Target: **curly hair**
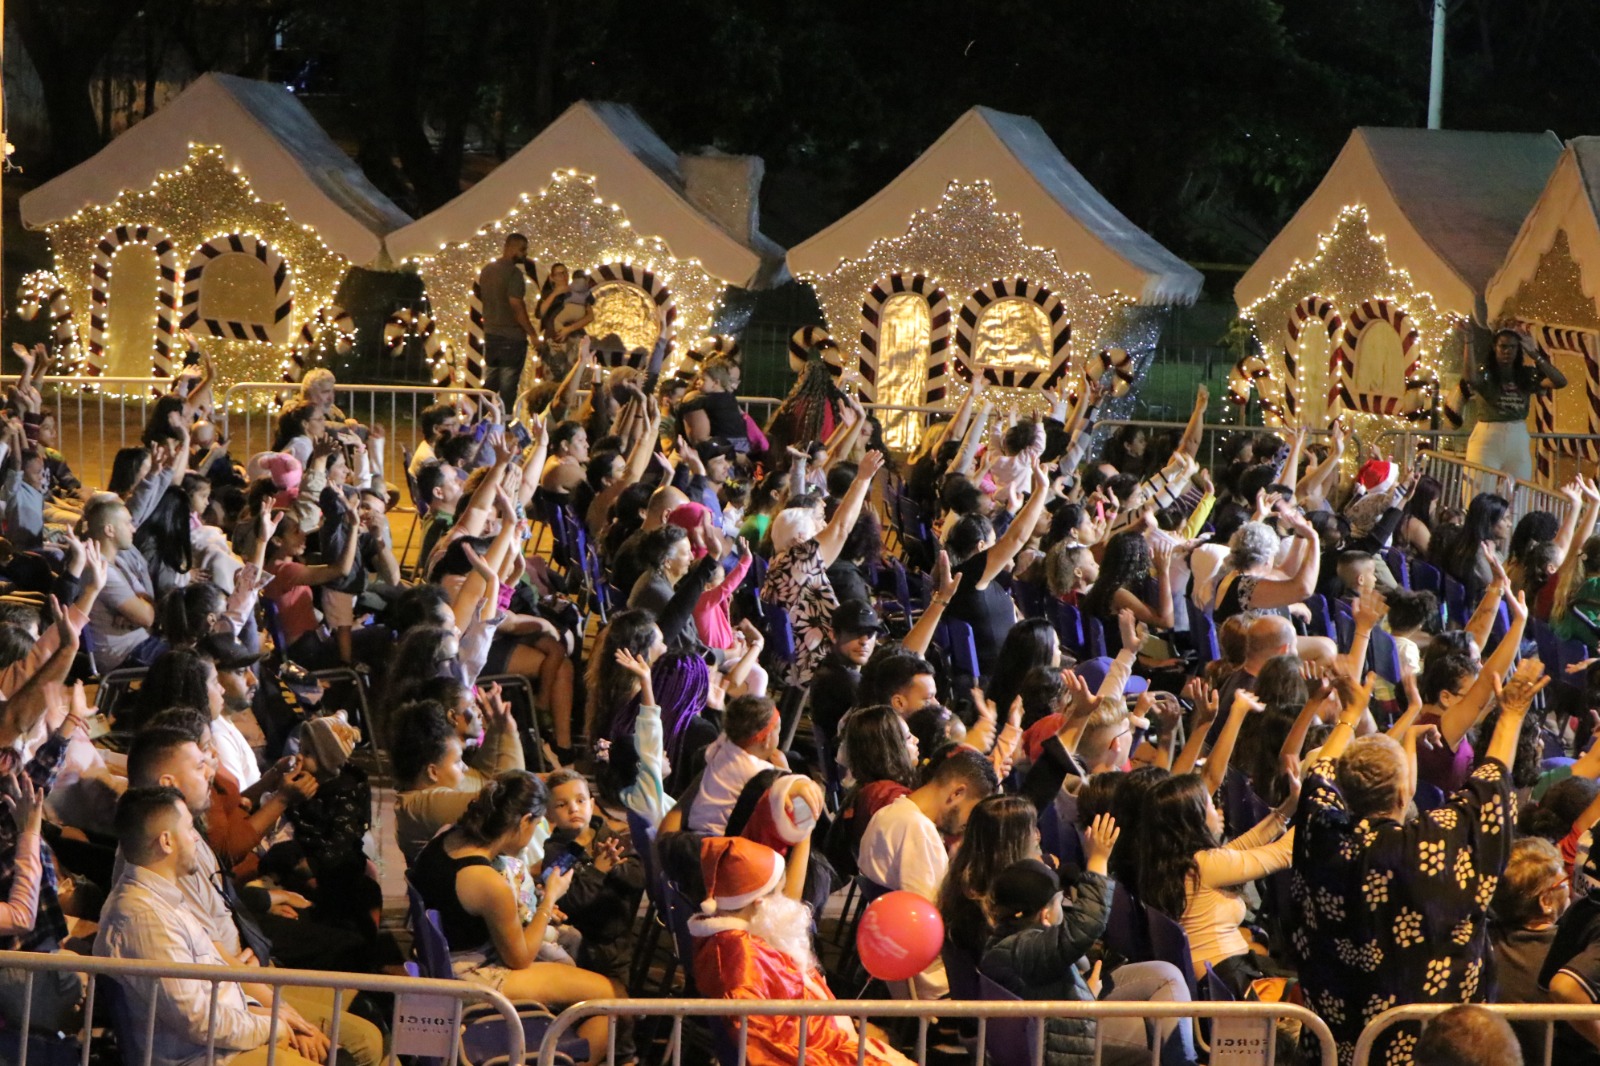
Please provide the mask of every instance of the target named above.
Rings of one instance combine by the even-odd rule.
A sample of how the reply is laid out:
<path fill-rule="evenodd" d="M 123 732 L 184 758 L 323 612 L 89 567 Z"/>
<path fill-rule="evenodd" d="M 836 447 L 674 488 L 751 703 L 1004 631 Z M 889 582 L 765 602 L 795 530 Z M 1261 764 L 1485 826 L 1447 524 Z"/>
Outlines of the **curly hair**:
<path fill-rule="evenodd" d="M 1227 565 L 1236 571 L 1243 572 L 1272 561 L 1276 556 L 1280 542 L 1278 535 L 1264 522 L 1249 521 L 1240 526 L 1228 541 L 1230 550 Z"/>
<path fill-rule="evenodd" d="M 1081 608 L 1083 614 L 1103 620 L 1112 619 L 1111 606 L 1116 592 L 1121 588 L 1136 592 L 1145 584 L 1151 573 L 1152 559 L 1149 546 L 1142 533 L 1136 530 L 1130 530 L 1114 535 L 1108 543 L 1096 581 L 1082 599 Z"/>
<path fill-rule="evenodd" d="M 1221 846 L 1206 820 L 1207 790 L 1202 776 L 1190 773 L 1171 777 L 1156 784 L 1147 796 L 1138 838 L 1138 878 L 1141 899 L 1177 921 L 1186 909 L 1190 880 L 1197 872 L 1196 854 Z"/>

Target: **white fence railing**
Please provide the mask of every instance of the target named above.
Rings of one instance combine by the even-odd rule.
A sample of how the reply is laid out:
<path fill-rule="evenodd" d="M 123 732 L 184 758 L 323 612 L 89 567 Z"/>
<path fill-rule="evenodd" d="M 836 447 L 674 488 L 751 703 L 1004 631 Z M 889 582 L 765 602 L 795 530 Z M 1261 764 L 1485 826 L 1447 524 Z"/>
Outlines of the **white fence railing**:
<path fill-rule="evenodd" d="M 1571 505 L 1567 498 L 1550 489 L 1532 482 L 1516 479 L 1497 469 L 1469 462 L 1461 456 L 1425 449 L 1418 454 L 1418 464 L 1423 473 L 1438 479 L 1442 487 L 1439 502 L 1441 506 L 1466 507 L 1474 495 L 1486 492 L 1497 493 L 1510 500 L 1513 523 L 1531 511 L 1546 511 L 1563 519 Z"/>
<path fill-rule="evenodd" d="M 138 444 L 154 402 L 172 387 L 172 378 L 101 377 L 93 378 L 50 376 L 42 379 L 40 391 L 45 405 L 55 409 L 60 449 L 86 485 L 103 485 L 109 476 L 112 458 L 118 449 Z M 15 375 L 0 376 L 0 385 L 13 387 L 20 379 Z"/>
<path fill-rule="evenodd" d="M 88 957 L 67 953 L 0 952 L 0 970 L 27 973 L 17 1066 L 28 1066 L 31 1009 L 35 977 L 43 973 L 84 974 L 88 980 L 82 1029 L 78 1035 L 80 1064 L 87 1066 L 91 1059 L 97 985 L 101 980 L 183 978 L 210 984 L 206 1066 L 214 1066 L 218 1052 L 214 1046 L 219 986 L 230 982 L 272 986 L 271 1025 L 266 1066 L 274 1066 L 277 1058 L 277 1035 L 287 1029 L 281 1018 L 283 989 L 290 986 L 333 990 L 333 1005 L 329 1030 L 328 1065 L 338 1057 L 340 1019 L 349 992 L 371 992 L 396 996 L 391 1028 L 396 1040 L 388 1060 L 392 1063 L 397 1053 L 454 1059 L 459 1048 L 459 1033 L 463 1007 L 470 1002 L 482 1002 L 495 1010 L 503 1020 L 508 1063 L 521 1063 L 525 1049 L 521 1019 L 510 1001 L 497 991 L 468 981 L 270 968 L 217 966 Z M 124 1042 L 121 1047 L 124 1066 L 151 1066 L 159 996 L 152 996 L 144 1019 L 126 1019 L 143 1033 L 144 1057 L 135 1060 Z M 447 1042 L 443 1050 L 431 1050 L 429 1046 L 441 1039 Z M 442 1000 L 449 1019 L 437 1010 Z M 123 1041 L 132 1035 L 118 1033 Z"/>
<path fill-rule="evenodd" d="M 558 1043 L 567 1032 L 586 1019 L 597 1016 L 671 1018 L 672 1066 L 681 1066 L 683 1021 L 692 1016 L 718 1021 L 766 1016 L 848 1018 L 865 1034 L 868 1019 L 914 1019 L 918 1027 L 914 1060 L 922 1066 L 927 1062 L 929 1025 L 936 1019 L 974 1018 L 978 1021 L 975 1063 L 982 1064 L 991 1045 L 999 1043 L 989 1027 L 995 1021 L 1032 1023 L 1032 1047 L 1026 1063 L 1007 1058 L 1003 1066 L 1043 1066 L 1045 1019 L 1061 1018 L 1157 1020 L 1195 1018 L 1212 1020 L 1212 1047 L 1217 1045 L 1219 1026 L 1226 1026 L 1231 1039 L 1244 1041 L 1257 1052 L 1255 1058 L 1235 1058 L 1228 1061 L 1256 1061 L 1272 1066 L 1278 1021 L 1293 1021 L 1313 1033 L 1320 1047 L 1320 1066 L 1337 1066 L 1335 1041 L 1326 1023 L 1306 1008 L 1286 1003 L 1249 1002 L 1031 1001 L 909 1001 L 717 1000 L 676 998 L 672 999 L 596 1000 L 577 1004 L 562 1012 L 545 1032 L 538 1054 L 537 1066 L 555 1066 Z M 723 1066 L 747 1066 L 748 1026 L 740 1025 L 719 1052 L 737 1051 L 736 1063 L 719 1054 Z M 806 1026 L 801 1024 L 794 1066 L 806 1066 Z M 1102 1061 L 1104 1027 L 1097 1025 L 1094 1057 L 1084 1066 L 1098 1066 Z M 604 1062 L 615 1066 L 615 1025 Z M 1159 1043 L 1150 1050 L 1152 1066 L 1162 1061 Z M 857 1063 L 866 1061 L 863 1041 Z"/>
<path fill-rule="evenodd" d="M 1555 1027 L 1560 1022 L 1600 1022 L 1600 1005 L 1538 1004 L 1495 1004 L 1479 1004 L 1479 1006 L 1512 1022 L 1522 1021 L 1543 1023 L 1543 1053 L 1541 1061 L 1545 1066 L 1552 1064 Z M 1354 1066 L 1369 1066 L 1374 1048 L 1386 1032 L 1399 1025 L 1418 1022 L 1425 1024 L 1458 1005 L 1446 1003 L 1442 1004 L 1417 1004 L 1394 1007 L 1377 1016 L 1362 1030 L 1354 1049 Z M 1536 1066 L 1531 1061 L 1524 1066 Z"/>

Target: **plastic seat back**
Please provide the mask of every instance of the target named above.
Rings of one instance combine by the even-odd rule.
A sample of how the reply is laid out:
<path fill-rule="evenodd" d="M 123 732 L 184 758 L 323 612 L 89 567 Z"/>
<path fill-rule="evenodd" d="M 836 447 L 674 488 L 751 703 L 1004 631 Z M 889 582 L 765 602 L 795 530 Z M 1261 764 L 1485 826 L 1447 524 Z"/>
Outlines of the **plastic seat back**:
<path fill-rule="evenodd" d="M 989 1062 L 997 1066 L 1026 1066 L 1035 1062 L 1039 1039 L 1040 1017 L 1024 1018 L 990 1018 L 986 1024 L 986 1049 Z M 984 1001 L 999 1002 L 1018 1002 L 1022 998 L 980 973 L 978 979 L 981 997 Z"/>

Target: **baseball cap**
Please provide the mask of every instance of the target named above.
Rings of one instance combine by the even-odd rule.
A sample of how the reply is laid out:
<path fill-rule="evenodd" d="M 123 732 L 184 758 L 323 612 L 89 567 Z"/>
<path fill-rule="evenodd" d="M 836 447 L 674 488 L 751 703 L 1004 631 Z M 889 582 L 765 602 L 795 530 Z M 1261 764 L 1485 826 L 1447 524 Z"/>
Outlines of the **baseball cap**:
<path fill-rule="evenodd" d="M 871 604 L 863 601 L 847 601 L 834 609 L 831 622 L 835 638 L 853 637 L 868 633 L 884 633 L 883 623 Z"/>
<path fill-rule="evenodd" d="M 223 633 L 211 633 L 197 642 L 197 649 L 201 655 L 214 661 L 219 670 L 239 670 L 255 664 L 263 658 L 262 652 L 252 652 L 232 635 Z"/>

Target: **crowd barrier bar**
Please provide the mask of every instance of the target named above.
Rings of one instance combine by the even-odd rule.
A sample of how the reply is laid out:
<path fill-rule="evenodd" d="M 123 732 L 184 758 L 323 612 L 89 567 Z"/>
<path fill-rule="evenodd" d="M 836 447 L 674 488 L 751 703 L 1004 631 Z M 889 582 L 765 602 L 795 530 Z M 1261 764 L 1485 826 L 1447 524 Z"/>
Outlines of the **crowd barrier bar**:
<path fill-rule="evenodd" d="M 1442 486 L 1439 503 L 1446 506 L 1466 507 L 1473 495 L 1483 492 L 1501 492 L 1505 482 L 1511 482 L 1510 495 L 1512 523 L 1533 510 L 1547 511 L 1563 519 L 1572 504 L 1560 493 L 1532 482 L 1512 478 L 1500 470 L 1467 461 L 1462 456 L 1425 449 L 1418 454 L 1418 465 L 1423 473 L 1435 477 Z"/>
<path fill-rule="evenodd" d="M 109 477 L 111 454 L 117 449 L 138 443 L 151 406 L 161 395 L 170 390 L 173 379 L 165 377 L 103 377 L 45 376 L 41 390 L 46 404 L 55 408 L 61 449 L 65 454 L 68 439 L 76 440 L 76 448 L 69 458 L 81 458 L 75 467 L 83 474 L 81 457 L 86 456 L 85 439 L 91 423 L 96 427 L 93 437 L 95 458 L 102 483 Z M 0 375 L 0 386 L 13 387 L 20 379 L 20 375 Z M 138 410 L 137 423 L 130 429 L 126 415 L 135 403 Z M 108 412 L 114 432 L 108 433 Z"/>
<path fill-rule="evenodd" d="M 422 409 L 446 397 L 468 396 L 480 401 L 495 397 L 493 390 L 405 385 L 335 384 L 334 404 L 348 416 L 368 425 L 384 423 L 388 436 L 385 454 L 385 475 L 392 484 L 403 484 L 401 447 L 414 452 L 421 441 L 418 422 Z M 221 391 L 216 405 L 229 435 L 229 450 L 235 460 L 243 463 L 249 456 L 271 448 L 278 413 L 262 400 L 297 388 L 282 382 L 239 382 Z M 411 507 L 409 496 L 404 494 L 399 510 L 408 511 Z"/>
<path fill-rule="evenodd" d="M 20 1066 L 27 1066 L 34 976 L 39 973 L 80 973 L 89 977 L 83 1016 L 81 1066 L 89 1066 L 97 978 L 184 978 L 206 982 L 211 986 L 205 1066 L 215 1066 L 215 1028 L 219 984 L 224 983 L 254 983 L 273 987 L 267 1066 L 276 1064 L 282 987 L 332 988 L 334 997 L 330 1029 L 329 1066 L 338 1056 L 338 1029 L 347 991 L 438 997 L 453 1000 L 452 1042 L 460 1051 L 459 1032 L 463 1007 L 467 1001 L 482 1001 L 497 1011 L 506 1022 L 508 1063 L 521 1063 L 524 1052 L 522 1023 L 512 1003 L 498 991 L 469 981 L 257 967 L 220 966 L 93 957 L 66 953 L 0 952 L 0 970 L 28 972 L 20 1031 Z M 146 1051 L 142 1066 L 150 1066 L 154 1048 L 151 1037 L 155 1030 L 157 997 L 153 997 L 144 1025 Z M 397 997 L 391 1028 L 399 1032 L 402 1003 Z M 399 1052 L 391 1047 L 387 1062 L 393 1066 Z"/>
<path fill-rule="evenodd" d="M 554 1066 L 558 1043 L 570 1028 L 591 1017 L 672 1017 L 671 1066 L 681 1066 L 683 1021 L 689 1017 L 728 1019 L 767 1016 L 850 1018 L 864 1033 L 868 1018 L 889 1019 L 910 1018 L 918 1020 L 916 1063 L 926 1066 L 928 1029 L 934 1019 L 978 1018 L 976 1063 L 985 1062 L 987 1023 L 995 1019 L 1038 1020 L 1073 1017 L 1100 1020 L 1110 1018 L 1164 1019 L 1197 1018 L 1269 1022 L 1264 1066 L 1274 1066 L 1276 1022 L 1291 1019 L 1313 1033 L 1321 1048 L 1321 1066 L 1337 1066 L 1336 1043 L 1326 1023 L 1306 1008 L 1288 1003 L 1248 1002 L 1032 1001 L 735 1000 L 670 998 L 662 999 L 590 1000 L 567 1008 L 547 1028 L 539 1049 L 538 1066 Z M 1043 1066 L 1044 1025 L 1038 1026 L 1030 1066 Z M 748 1026 L 739 1027 L 737 1066 L 747 1066 Z M 806 1026 L 801 1026 L 795 1066 L 806 1066 Z M 1103 1028 L 1097 1025 L 1093 1066 L 1102 1062 Z M 605 1062 L 614 1066 L 616 1026 L 612 1026 Z M 866 1044 L 859 1042 L 857 1066 L 865 1065 Z M 1160 1045 L 1151 1051 L 1152 1066 L 1160 1063 Z"/>
<path fill-rule="evenodd" d="M 1556 1022 L 1600 1021 L 1600 1004 L 1573 1005 L 1569 1004 L 1519 1004 L 1485 1003 L 1476 1005 L 1509 1021 L 1531 1021 L 1544 1023 L 1544 1050 L 1542 1062 L 1547 1066 L 1552 1062 L 1555 1026 Z M 1368 1066 L 1374 1045 L 1385 1031 L 1397 1025 L 1412 1022 L 1426 1023 L 1460 1004 L 1437 1003 L 1404 1005 L 1391 1008 L 1374 1018 L 1362 1031 L 1355 1045 L 1353 1061 L 1354 1066 Z"/>

